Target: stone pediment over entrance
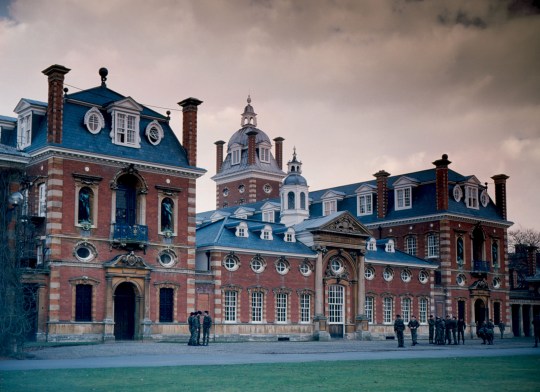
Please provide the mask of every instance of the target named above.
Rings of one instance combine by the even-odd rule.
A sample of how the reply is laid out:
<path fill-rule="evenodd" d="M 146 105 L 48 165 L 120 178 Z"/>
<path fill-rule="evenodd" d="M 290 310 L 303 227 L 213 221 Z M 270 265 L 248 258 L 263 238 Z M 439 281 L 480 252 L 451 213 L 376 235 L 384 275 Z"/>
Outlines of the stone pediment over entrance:
<path fill-rule="evenodd" d="M 490 292 L 488 284 L 485 280 L 477 280 L 468 288 L 471 290 L 483 291 Z"/>
<path fill-rule="evenodd" d="M 345 234 L 363 237 L 370 237 L 371 235 L 370 231 L 360 222 L 353 215 L 346 211 L 344 211 L 339 213 L 327 222 L 323 223 L 318 229 L 319 231 L 336 233 Z"/>
<path fill-rule="evenodd" d="M 132 251 L 129 253 L 115 256 L 113 259 L 104 263 L 104 267 L 118 267 L 140 269 L 151 269 L 146 263 L 142 257 L 137 255 Z"/>

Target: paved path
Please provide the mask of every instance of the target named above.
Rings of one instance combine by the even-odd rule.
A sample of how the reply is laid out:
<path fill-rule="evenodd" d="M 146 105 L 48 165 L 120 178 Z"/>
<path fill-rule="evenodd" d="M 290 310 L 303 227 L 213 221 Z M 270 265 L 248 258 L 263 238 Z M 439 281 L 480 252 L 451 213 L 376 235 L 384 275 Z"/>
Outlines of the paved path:
<path fill-rule="evenodd" d="M 522 338 L 496 340 L 494 346 L 482 345 L 479 340 L 467 341 L 465 345 L 434 346 L 422 342 L 414 347 L 396 348 L 396 341 L 355 341 L 339 340 L 328 342 L 259 342 L 237 343 L 217 343 L 207 346 L 193 347 L 180 343 L 122 342 L 91 345 L 56 347 L 45 348 L 33 351 L 34 358 L 26 360 L 0 360 L 0 371 L 7 370 L 60 369 L 127 367 L 142 367 L 239 364 L 356 360 L 371 360 L 417 358 L 433 358 L 528 355 L 540 355 L 540 348 L 532 348 L 532 339 Z"/>

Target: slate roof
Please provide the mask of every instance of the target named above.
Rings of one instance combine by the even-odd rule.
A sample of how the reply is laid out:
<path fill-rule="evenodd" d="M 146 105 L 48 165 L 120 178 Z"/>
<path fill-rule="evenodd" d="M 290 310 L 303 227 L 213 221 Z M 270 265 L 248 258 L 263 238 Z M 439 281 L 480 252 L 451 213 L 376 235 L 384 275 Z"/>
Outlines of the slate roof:
<path fill-rule="evenodd" d="M 386 245 L 390 239 L 383 239 L 381 240 L 377 240 L 376 245 L 377 251 L 371 250 L 366 250 L 365 259 L 365 263 L 388 264 L 404 265 L 419 268 L 417 267 L 432 269 L 436 269 L 439 265 L 436 263 L 430 262 L 397 249 L 393 252 L 386 252 Z"/>
<path fill-rule="evenodd" d="M 139 104 L 142 108 L 139 125 L 140 148 L 135 148 L 113 144 L 111 138 L 112 119 L 106 108 L 112 103 L 129 98 L 102 85 L 94 88 L 66 95 L 64 104 L 62 144 L 52 144 L 47 142 L 47 126 L 46 115 L 32 115 L 32 144 L 24 150 L 30 154 L 49 145 L 60 147 L 81 153 L 94 154 L 135 161 L 145 162 L 152 164 L 179 167 L 204 172 L 203 169 L 189 166 L 186 152 L 170 126 L 167 117 L 149 108 Z M 99 133 L 93 134 L 88 131 L 84 123 L 84 116 L 92 107 L 96 107 L 105 118 L 105 126 Z M 146 127 L 153 120 L 158 121 L 163 130 L 163 138 L 157 146 L 151 144 L 145 136 Z M 46 108 L 48 103 L 27 99 L 23 99 L 29 103 Z M 15 146 L 16 140 L 6 140 L 2 137 L 2 141 L 9 145 Z"/>
<path fill-rule="evenodd" d="M 197 249 L 208 247 L 216 247 L 234 250 L 245 250 L 251 252 L 265 253 L 267 252 L 299 255 L 305 257 L 316 257 L 317 253 L 299 241 L 293 242 L 288 242 L 284 241 L 282 233 L 287 230 L 283 224 L 263 222 L 257 220 L 241 219 L 227 217 L 215 222 L 211 222 L 198 226 L 196 234 L 196 245 Z M 246 238 L 235 236 L 236 226 L 242 222 L 247 223 L 249 236 Z M 264 240 L 260 238 L 260 231 L 264 225 L 268 225 L 272 228 L 273 234 L 273 240 Z"/>

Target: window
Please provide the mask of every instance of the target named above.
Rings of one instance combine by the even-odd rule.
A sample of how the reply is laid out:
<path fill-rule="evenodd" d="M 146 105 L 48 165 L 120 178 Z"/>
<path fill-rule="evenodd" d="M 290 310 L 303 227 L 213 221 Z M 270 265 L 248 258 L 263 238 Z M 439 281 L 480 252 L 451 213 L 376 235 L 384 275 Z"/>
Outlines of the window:
<path fill-rule="evenodd" d="M 325 200 L 323 203 L 323 216 L 326 216 L 336 212 L 337 210 L 337 200 Z"/>
<path fill-rule="evenodd" d="M 374 238 L 370 238 L 367 245 L 367 249 L 371 251 L 376 251 L 376 240 Z"/>
<path fill-rule="evenodd" d="M 224 322 L 236 322 L 237 297 L 237 291 L 227 290 L 224 294 L 225 298 L 224 299 Z"/>
<path fill-rule="evenodd" d="M 159 293 L 160 302 L 159 311 L 159 322 L 173 322 L 174 297 L 174 289 L 170 288 L 160 288 Z"/>
<path fill-rule="evenodd" d="M 300 273 L 304 276 L 310 276 L 312 272 L 312 268 L 310 266 L 307 262 L 303 262 L 299 267 Z"/>
<path fill-rule="evenodd" d="M 335 257 L 331 259 L 330 264 L 330 268 L 332 272 L 336 275 L 342 273 L 344 268 L 343 265 L 343 263 L 336 257 Z"/>
<path fill-rule="evenodd" d="M 464 286 L 466 283 L 466 278 L 464 274 L 459 274 L 456 278 L 456 283 L 460 286 Z"/>
<path fill-rule="evenodd" d="M 176 253 L 172 250 L 168 249 L 163 251 L 158 254 L 158 260 L 161 265 L 165 267 L 171 267 L 176 263 L 177 259 Z"/>
<path fill-rule="evenodd" d="M 396 189 L 395 192 L 396 206 L 396 210 L 408 209 L 412 207 L 411 192 L 411 187 L 406 187 L 408 188 L 404 188 Z"/>
<path fill-rule="evenodd" d="M 370 267 L 366 267 L 364 273 L 366 281 L 367 280 L 373 280 L 375 276 L 375 271 L 373 267 L 369 266 Z"/>
<path fill-rule="evenodd" d="M 301 192 L 300 195 L 300 209 L 306 210 L 307 209 L 306 204 L 306 194 L 303 192 Z"/>
<path fill-rule="evenodd" d="M 498 242 L 493 240 L 491 248 L 492 258 L 492 262 L 494 267 L 498 267 L 499 265 L 499 253 Z"/>
<path fill-rule="evenodd" d="M 46 215 L 47 205 L 46 184 L 42 182 L 39 186 L 38 191 L 39 198 L 38 209 L 38 216 L 41 217 L 45 217 Z"/>
<path fill-rule="evenodd" d="M 374 298 L 369 296 L 370 297 L 366 297 L 365 302 L 365 315 L 368 321 L 371 325 L 374 321 L 374 311 L 373 313 L 374 307 Z"/>
<path fill-rule="evenodd" d="M 407 269 L 401 271 L 401 279 L 402 281 L 407 283 L 411 281 L 412 275 L 411 271 Z"/>
<path fill-rule="evenodd" d="M 488 190 L 483 190 L 481 193 L 480 197 L 480 201 L 483 207 L 485 207 L 488 205 L 489 201 L 489 197 L 487 191 Z"/>
<path fill-rule="evenodd" d="M 311 306 L 311 295 L 309 294 L 305 294 L 305 293 L 300 295 L 300 322 L 303 323 L 309 323 L 311 320 L 311 310 L 310 312 Z"/>
<path fill-rule="evenodd" d="M 276 296 L 276 322 L 283 323 L 287 322 L 287 294 L 285 293 L 277 293 Z"/>
<path fill-rule="evenodd" d="M 225 187 L 224 189 L 223 187 L 222 193 L 224 197 L 227 197 L 229 194 L 229 188 Z"/>
<path fill-rule="evenodd" d="M 261 256 L 256 255 L 251 261 L 250 265 L 252 270 L 256 273 L 261 273 L 265 270 L 266 264 L 264 260 Z"/>
<path fill-rule="evenodd" d="M 262 212 L 262 220 L 265 222 L 275 222 L 275 211 L 271 210 L 267 210 Z"/>
<path fill-rule="evenodd" d="M 344 287 L 339 285 L 331 285 L 328 289 L 328 296 L 329 316 L 328 321 L 335 324 L 344 322 Z"/>
<path fill-rule="evenodd" d="M 242 150 L 238 147 L 237 147 L 231 150 L 231 165 L 236 165 L 240 163 L 241 151 Z"/>
<path fill-rule="evenodd" d="M 429 279 L 429 275 L 425 270 L 421 270 L 419 273 L 419 280 L 422 284 L 426 284 L 427 283 Z"/>
<path fill-rule="evenodd" d="M 468 208 L 479 209 L 478 196 L 478 188 L 476 187 L 470 186 L 466 186 L 465 189 L 465 199 L 466 205 Z"/>
<path fill-rule="evenodd" d="M 290 228 L 289 228 L 285 234 L 284 239 L 285 242 L 295 242 L 295 234 L 294 229 Z"/>
<path fill-rule="evenodd" d="M 497 277 L 496 276 L 493 280 L 493 286 L 495 289 L 499 289 L 501 286 L 501 279 Z"/>
<path fill-rule="evenodd" d="M 410 254 L 411 255 L 416 256 L 417 252 L 417 240 L 415 236 L 408 236 L 407 238 L 406 236 L 405 243 L 406 253 Z"/>
<path fill-rule="evenodd" d="M 265 163 L 269 163 L 270 161 L 270 149 L 266 147 L 260 147 L 260 161 Z"/>
<path fill-rule="evenodd" d="M 78 261 L 84 262 L 88 262 L 94 259 L 97 255 L 97 251 L 93 245 L 88 242 L 83 241 L 77 244 L 74 249 L 74 254 Z"/>
<path fill-rule="evenodd" d="M 428 320 L 428 300 L 425 298 L 420 298 L 419 301 L 419 320 L 420 324 L 427 324 Z"/>
<path fill-rule="evenodd" d="M 263 317 L 263 293 L 259 291 L 255 291 L 251 293 L 251 306 L 252 310 L 251 319 L 252 322 L 262 322 L 263 320 L 262 315 Z"/>
<path fill-rule="evenodd" d="M 394 273 L 391 267 L 386 267 L 383 272 L 383 277 L 385 281 L 389 281 L 388 282 L 393 280 Z"/>
<path fill-rule="evenodd" d="M 455 185 L 453 189 L 453 196 L 456 202 L 458 202 L 462 199 L 463 195 L 463 192 L 460 186 L 459 185 Z"/>
<path fill-rule="evenodd" d="M 284 275 L 288 273 L 289 269 L 290 269 L 289 264 L 286 259 L 279 259 L 276 263 L 276 270 L 280 275 Z"/>
<path fill-rule="evenodd" d="M 239 267 L 239 260 L 235 257 L 237 256 L 229 255 L 225 257 L 223 264 L 226 269 L 230 271 L 236 271 Z"/>
<path fill-rule="evenodd" d="M 18 149 L 23 149 L 27 147 L 31 144 L 32 132 L 32 118 L 31 114 L 26 114 L 28 115 L 21 116 L 18 121 Z"/>
<path fill-rule="evenodd" d="M 272 228 L 268 225 L 267 225 L 261 230 L 261 234 L 260 238 L 264 240 L 273 240 Z"/>
<path fill-rule="evenodd" d="M 291 210 L 296 208 L 295 205 L 295 196 L 294 192 L 290 191 L 292 192 L 288 192 L 287 197 L 287 209 Z"/>
<path fill-rule="evenodd" d="M 404 322 L 407 323 L 410 321 L 411 311 L 411 299 L 409 298 L 404 298 L 402 299 L 401 310 L 401 314 Z"/>
<path fill-rule="evenodd" d="M 90 133 L 95 134 L 99 133 L 105 125 L 104 117 L 101 113 L 97 108 L 93 107 L 85 114 L 84 121 L 85 126 L 86 125 L 87 129 Z"/>
<path fill-rule="evenodd" d="M 438 236 L 435 234 L 431 234 L 427 236 L 428 258 L 438 257 L 439 255 L 439 247 Z"/>
<path fill-rule="evenodd" d="M 240 237 L 247 238 L 248 236 L 247 224 L 245 222 L 240 222 L 236 228 L 236 233 L 234 234 L 238 237 Z"/>
<path fill-rule="evenodd" d="M 75 321 L 85 322 L 92 321 L 92 285 L 84 284 L 77 284 L 76 287 L 76 298 L 75 317 Z"/>
<path fill-rule="evenodd" d="M 371 215 L 373 212 L 373 195 L 371 194 L 364 194 L 358 196 L 358 214 L 359 216 L 366 215 Z"/>
<path fill-rule="evenodd" d="M 153 145 L 158 145 L 161 141 L 163 138 L 163 134 L 164 136 L 163 130 L 161 126 L 158 122 L 154 120 L 146 127 L 145 134 L 149 142 Z"/>
<path fill-rule="evenodd" d="M 140 148 L 139 136 L 138 131 L 139 117 L 134 115 L 115 111 L 114 114 L 114 137 L 113 141 L 115 144 L 132 147 Z"/>
<path fill-rule="evenodd" d="M 464 262 L 464 241 L 462 237 L 459 237 L 456 242 L 456 261 L 458 265 L 459 266 L 463 266 Z"/>
<path fill-rule="evenodd" d="M 272 186 L 268 183 L 263 186 L 263 191 L 268 194 L 271 193 L 272 189 Z"/>
<path fill-rule="evenodd" d="M 393 302 L 391 297 L 386 297 L 384 298 L 383 299 L 383 323 L 386 324 L 391 324 L 392 322 L 393 306 Z"/>

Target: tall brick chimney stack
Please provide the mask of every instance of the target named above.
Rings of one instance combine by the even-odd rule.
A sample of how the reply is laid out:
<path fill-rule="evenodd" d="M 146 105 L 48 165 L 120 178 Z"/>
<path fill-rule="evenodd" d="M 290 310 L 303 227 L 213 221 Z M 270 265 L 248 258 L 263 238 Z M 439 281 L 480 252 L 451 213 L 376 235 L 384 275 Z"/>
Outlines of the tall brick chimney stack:
<path fill-rule="evenodd" d="M 216 173 L 218 173 L 221 171 L 221 167 L 223 163 L 223 146 L 225 143 L 225 141 L 220 140 L 215 142 L 216 148 Z"/>
<path fill-rule="evenodd" d="M 448 154 L 443 154 L 441 159 L 434 161 L 433 163 L 436 167 L 436 210 L 447 210 L 448 208 L 449 197 L 448 184 L 448 167 L 451 162 L 448 159 Z"/>
<path fill-rule="evenodd" d="M 47 124 L 48 128 L 47 133 L 47 142 L 60 144 L 62 141 L 63 119 L 63 90 L 64 76 L 71 70 L 61 65 L 52 65 L 41 72 L 47 76 L 48 76 L 48 96 L 47 119 Z"/>
<path fill-rule="evenodd" d="M 378 218 L 383 218 L 387 215 L 388 201 L 388 193 L 387 178 L 391 175 L 382 169 L 373 175 L 377 178 L 377 212 Z"/>
<path fill-rule="evenodd" d="M 248 137 L 248 165 L 254 165 L 256 162 L 256 136 L 258 132 L 253 130 L 246 133 Z"/>
<path fill-rule="evenodd" d="M 283 142 L 285 139 L 281 137 L 276 137 L 276 138 L 272 140 L 275 142 L 275 158 L 278 166 L 282 171 L 283 167 Z"/>
<path fill-rule="evenodd" d="M 197 116 L 198 106 L 203 102 L 195 98 L 190 97 L 178 103 L 183 109 L 183 147 L 186 149 L 188 157 L 188 164 L 191 166 L 196 166 L 197 162 Z"/>
<path fill-rule="evenodd" d="M 491 177 L 494 181 L 495 185 L 495 202 L 497 209 L 502 216 L 503 220 L 507 220 L 507 208 L 506 185 L 506 181 L 510 177 L 504 174 L 503 174 L 499 174 Z"/>
<path fill-rule="evenodd" d="M 528 276 L 532 276 L 536 275 L 537 267 L 537 247 L 530 245 L 532 246 L 527 246 L 526 250 L 527 252 L 527 260 L 528 272 Z"/>

